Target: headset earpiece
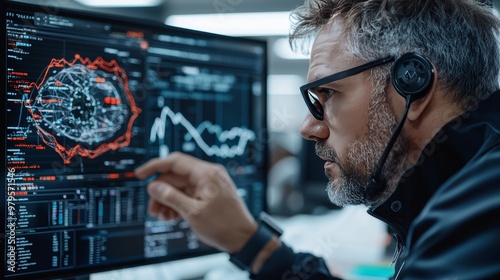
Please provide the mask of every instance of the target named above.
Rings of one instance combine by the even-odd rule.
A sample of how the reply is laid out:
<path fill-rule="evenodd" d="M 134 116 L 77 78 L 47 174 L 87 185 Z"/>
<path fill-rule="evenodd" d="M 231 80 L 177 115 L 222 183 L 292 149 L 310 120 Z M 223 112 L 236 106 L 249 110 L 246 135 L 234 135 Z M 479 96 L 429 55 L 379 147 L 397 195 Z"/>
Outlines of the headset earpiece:
<path fill-rule="evenodd" d="M 434 69 L 428 58 L 416 53 L 406 53 L 399 57 L 393 64 L 391 68 L 391 77 L 392 83 L 397 92 L 404 97 L 413 100 L 423 97 L 428 91 L 432 83 L 434 76 Z"/>

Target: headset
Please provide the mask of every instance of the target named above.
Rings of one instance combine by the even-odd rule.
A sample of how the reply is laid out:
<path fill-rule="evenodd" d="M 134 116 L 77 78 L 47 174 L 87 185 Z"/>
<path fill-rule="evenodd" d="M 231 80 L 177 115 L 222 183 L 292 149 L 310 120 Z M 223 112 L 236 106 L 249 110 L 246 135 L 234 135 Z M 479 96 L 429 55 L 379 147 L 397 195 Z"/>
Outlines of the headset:
<path fill-rule="evenodd" d="M 416 100 L 425 96 L 431 87 L 434 79 L 434 69 L 429 59 L 422 55 L 414 52 L 410 52 L 402 55 L 395 60 L 391 67 L 390 74 L 392 84 L 398 93 L 405 98 L 406 103 L 403 115 L 391 137 L 387 145 L 366 186 L 366 194 L 367 198 L 372 198 L 378 194 L 386 183 L 386 181 L 382 174 L 383 167 L 387 158 L 401 131 L 407 116 L 411 103 Z"/>
<path fill-rule="evenodd" d="M 391 82 L 398 93 L 405 98 L 410 98 L 412 101 L 420 98 L 426 95 L 432 84 L 434 76 L 434 70 L 430 60 L 426 57 L 420 54 L 411 52 L 404 54 L 397 58 L 391 67 Z"/>

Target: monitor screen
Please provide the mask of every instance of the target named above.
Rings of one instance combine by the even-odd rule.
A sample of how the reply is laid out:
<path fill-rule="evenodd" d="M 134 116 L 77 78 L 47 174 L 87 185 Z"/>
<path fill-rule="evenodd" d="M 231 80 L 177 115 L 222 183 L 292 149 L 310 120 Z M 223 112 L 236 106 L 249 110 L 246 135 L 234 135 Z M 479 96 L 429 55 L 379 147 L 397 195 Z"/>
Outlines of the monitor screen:
<path fill-rule="evenodd" d="M 3 67 L 0 132 L 4 142 L 0 149 L 3 162 L 1 204 L 1 222 L 3 229 L 1 243 L 2 279 L 36 279 L 71 276 L 208 254 L 216 251 L 198 241 L 185 221 L 167 222 L 157 220 L 147 215 L 148 196 L 146 190 L 147 182 L 134 178 L 134 169 L 151 158 L 165 156 L 174 151 L 181 151 L 225 166 L 238 187 L 238 191 L 255 217 L 264 209 L 267 156 L 266 109 L 266 42 L 258 40 L 229 37 L 93 13 L 72 11 L 6 1 L 1 7 L 5 22 L 2 49 L 5 60 Z"/>

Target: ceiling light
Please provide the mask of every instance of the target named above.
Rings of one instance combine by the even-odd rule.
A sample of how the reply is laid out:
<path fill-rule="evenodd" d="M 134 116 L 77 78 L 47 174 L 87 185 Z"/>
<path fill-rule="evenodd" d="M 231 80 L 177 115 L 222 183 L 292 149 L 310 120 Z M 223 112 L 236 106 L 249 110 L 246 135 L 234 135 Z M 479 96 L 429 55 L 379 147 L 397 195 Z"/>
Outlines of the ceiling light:
<path fill-rule="evenodd" d="M 289 12 L 264 12 L 260 13 L 226 13 L 208 14 L 186 15 L 175 15 L 167 17 L 164 24 L 180 27 L 202 31 L 233 36 L 266 36 L 287 35 L 290 27 Z"/>
<path fill-rule="evenodd" d="M 98 7 L 146 7 L 157 6 L 161 4 L 163 0 L 108 0 L 102 1 L 104 0 L 74 0 L 82 4 L 87 6 Z"/>

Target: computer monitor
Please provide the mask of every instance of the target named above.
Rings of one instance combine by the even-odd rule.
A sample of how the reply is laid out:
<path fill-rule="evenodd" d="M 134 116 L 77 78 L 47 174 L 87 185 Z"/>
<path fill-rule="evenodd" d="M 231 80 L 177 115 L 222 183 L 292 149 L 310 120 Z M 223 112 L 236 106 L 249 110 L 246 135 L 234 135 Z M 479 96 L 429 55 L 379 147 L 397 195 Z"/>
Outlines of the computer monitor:
<path fill-rule="evenodd" d="M 6 1 L 0 7 L 5 21 L 1 49 L 5 59 L 2 66 L 1 137 L 4 141 L 0 151 L 3 162 L 1 196 L 1 279 L 29 279 L 62 278 L 102 271 L 209 254 L 217 251 L 201 243 L 190 230 L 187 222 L 166 222 L 157 220 L 147 215 L 148 196 L 146 190 L 147 181 L 134 178 L 134 169 L 151 158 L 166 156 L 173 151 L 181 151 L 225 166 L 252 214 L 256 216 L 265 208 L 265 198 L 267 159 L 266 102 L 267 53 L 265 41 L 223 36 L 112 16 Z"/>

